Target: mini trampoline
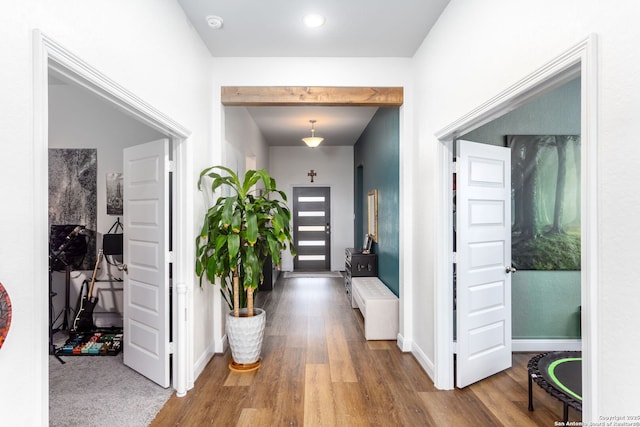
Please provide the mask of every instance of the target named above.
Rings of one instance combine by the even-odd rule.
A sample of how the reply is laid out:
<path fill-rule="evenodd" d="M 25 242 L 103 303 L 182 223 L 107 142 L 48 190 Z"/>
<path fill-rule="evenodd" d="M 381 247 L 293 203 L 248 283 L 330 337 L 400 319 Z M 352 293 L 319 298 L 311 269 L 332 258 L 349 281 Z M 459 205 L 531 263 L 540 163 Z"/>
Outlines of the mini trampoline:
<path fill-rule="evenodd" d="M 563 425 L 567 425 L 568 417 L 568 408 L 571 407 L 581 412 L 582 408 L 582 388 L 581 365 L 582 359 L 580 351 L 566 351 L 562 352 L 552 352 L 540 354 L 531 358 L 528 364 L 529 410 L 534 411 L 532 384 L 534 381 L 544 390 L 562 402 L 564 406 L 563 417 Z"/>

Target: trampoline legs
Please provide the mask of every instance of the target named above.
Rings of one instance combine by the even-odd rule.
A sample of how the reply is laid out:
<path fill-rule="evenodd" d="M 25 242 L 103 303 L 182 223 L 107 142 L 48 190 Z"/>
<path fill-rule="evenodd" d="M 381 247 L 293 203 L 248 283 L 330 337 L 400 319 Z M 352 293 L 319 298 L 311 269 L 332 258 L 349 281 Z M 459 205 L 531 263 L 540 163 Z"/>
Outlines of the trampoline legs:
<path fill-rule="evenodd" d="M 563 406 L 563 422 L 556 421 L 556 424 L 566 426 L 569 422 L 569 405 L 578 411 L 582 411 L 581 398 L 579 395 L 581 388 L 580 374 L 581 368 L 581 352 L 566 351 L 568 352 L 558 352 L 542 353 L 530 359 L 528 366 L 528 411 L 534 411 L 533 398 L 533 382 L 535 382 L 544 390 L 552 396 L 562 402 Z M 569 380 L 578 391 L 577 394 L 568 390 L 559 388 L 556 384 L 559 381 L 555 378 L 547 378 L 547 374 L 553 377 L 552 371 L 559 372 Z M 571 362 L 563 365 L 563 369 L 554 369 L 566 362 Z"/>
<path fill-rule="evenodd" d="M 533 401 L 532 380 L 532 376 L 528 374 L 528 410 L 530 411 L 534 411 Z M 566 402 L 563 405 L 563 424 L 561 425 L 565 426 L 568 425 L 568 421 L 569 417 L 568 414 L 569 410 L 569 406 Z"/>
<path fill-rule="evenodd" d="M 532 377 L 530 373 L 528 376 L 528 395 L 529 401 L 528 410 L 530 411 L 534 411 L 533 402 L 532 380 Z"/>

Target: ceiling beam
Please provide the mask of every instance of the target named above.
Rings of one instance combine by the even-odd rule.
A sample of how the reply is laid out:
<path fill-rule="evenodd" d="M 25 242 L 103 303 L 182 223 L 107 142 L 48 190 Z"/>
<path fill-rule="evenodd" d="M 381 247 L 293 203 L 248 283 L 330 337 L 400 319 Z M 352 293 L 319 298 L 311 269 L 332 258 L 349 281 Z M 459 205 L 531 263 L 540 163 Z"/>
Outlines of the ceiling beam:
<path fill-rule="evenodd" d="M 221 103 L 226 106 L 360 106 L 383 107 L 397 107 L 403 105 L 403 87 L 317 87 L 295 86 L 221 86 Z"/>

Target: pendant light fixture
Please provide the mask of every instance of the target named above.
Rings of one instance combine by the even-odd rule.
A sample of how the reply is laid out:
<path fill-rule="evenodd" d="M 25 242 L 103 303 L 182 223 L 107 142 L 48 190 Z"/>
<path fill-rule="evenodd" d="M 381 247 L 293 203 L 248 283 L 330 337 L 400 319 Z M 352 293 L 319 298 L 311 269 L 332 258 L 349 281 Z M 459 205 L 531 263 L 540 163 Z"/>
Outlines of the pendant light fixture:
<path fill-rule="evenodd" d="M 311 122 L 311 137 L 302 138 L 302 140 L 308 147 L 313 148 L 317 147 L 324 139 L 324 138 L 315 136 L 315 130 L 314 125 L 316 121 L 317 120 L 309 120 L 310 124 Z"/>

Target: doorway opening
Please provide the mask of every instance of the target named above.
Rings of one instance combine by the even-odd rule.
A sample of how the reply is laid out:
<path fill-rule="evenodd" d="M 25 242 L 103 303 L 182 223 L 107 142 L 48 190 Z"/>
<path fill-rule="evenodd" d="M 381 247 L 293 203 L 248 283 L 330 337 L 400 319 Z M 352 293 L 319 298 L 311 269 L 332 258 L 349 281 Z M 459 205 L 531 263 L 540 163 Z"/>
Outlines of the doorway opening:
<path fill-rule="evenodd" d="M 172 310 L 185 312 L 188 316 L 175 316 L 167 312 L 167 322 L 176 318 L 170 339 L 168 330 L 164 339 L 173 341 L 173 354 L 166 353 L 167 362 L 171 357 L 173 365 L 171 382 L 178 395 L 184 395 L 193 384 L 193 374 L 186 364 L 189 359 L 188 350 L 192 331 L 187 331 L 185 322 L 189 315 L 187 296 L 188 259 L 192 259 L 192 250 L 187 237 L 192 228 L 192 219 L 186 212 L 188 190 L 186 176 L 188 162 L 186 142 L 190 132 L 87 64 L 60 45 L 36 29 L 34 35 L 34 101 L 35 105 L 34 124 L 34 137 L 36 173 L 34 180 L 36 188 L 36 213 L 35 235 L 43 236 L 35 242 L 35 253 L 38 260 L 36 270 L 46 284 L 48 265 L 48 227 L 47 223 L 48 189 L 49 110 L 48 88 L 50 77 L 63 79 L 66 84 L 72 84 L 86 94 L 97 97 L 106 104 L 169 139 L 173 148 L 170 156 L 174 164 L 174 173 L 171 185 L 174 190 L 172 198 L 172 225 L 167 232 L 167 237 L 173 244 L 173 251 L 176 255 L 172 261 L 171 268 L 173 281 L 172 294 Z M 48 342 L 49 328 L 48 315 L 49 298 L 44 289 L 39 298 L 43 342 Z M 49 387 L 47 375 L 43 375 L 41 389 L 47 393 Z M 47 343 L 47 351 L 42 354 L 43 366 L 48 366 L 49 347 Z"/>
<path fill-rule="evenodd" d="M 595 291 L 597 284 L 597 263 L 595 239 L 597 235 L 597 212 L 595 202 L 597 195 L 595 158 L 596 132 L 595 112 L 596 108 L 595 37 L 589 37 L 472 112 L 453 123 L 438 133 L 439 177 L 439 199 L 441 208 L 438 213 L 438 233 L 436 288 L 436 338 L 434 379 L 437 387 L 443 389 L 453 389 L 455 344 L 453 340 L 454 324 L 451 314 L 453 310 L 453 273 L 451 265 L 453 221 L 451 214 L 453 210 L 451 178 L 454 140 L 515 109 L 541 94 L 546 93 L 576 78 L 580 77 L 580 128 L 581 144 L 580 148 L 581 166 L 580 182 L 581 196 L 581 261 L 580 282 L 581 306 L 590 311 L 582 317 L 583 387 L 584 416 L 588 420 L 591 410 L 595 410 L 596 388 L 591 386 L 597 364 L 594 335 L 590 333 L 597 322 Z"/>
<path fill-rule="evenodd" d="M 231 153 L 238 150 L 229 143 L 247 152 L 258 154 L 258 165 L 268 164 L 270 170 L 283 171 L 291 165 L 280 162 L 282 152 L 292 146 L 290 135 L 264 143 L 266 150 L 254 146 L 249 149 L 245 146 L 247 138 L 236 138 L 244 133 L 237 130 L 237 119 L 229 120 L 230 113 L 240 118 L 237 107 L 245 107 L 244 115 L 255 117 L 256 111 L 265 110 L 259 113 L 256 123 L 268 117 L 268 124 L 261 125 L 268 129 L 273 126 L 273 117 L 279 118 L 283 113 L 273 111 L 279 109 L 294 117 L 290 109 L 296 108 L 297 115 L 305 115 L 310 111 L 313 118 L 323 109 L 328 110 L 333 106 L 337 111 L 362 108 L 354 117 L 368 116 L 369 121 L 377 108 L 389 110 L 401 117 L 404 98 L 402 87 L 355 87 L 329 86 L 325 87 L 277 86 L 221 86 L 221 102 L 224 113 L 224 131 L 223 158 L 232 166 L 236 164 Z M 340 169 L 340 175 L 336 173 L 338 163 L 328 157 L 319 155 L 313 160 L 311 154 L 297 156 L 304 169 L 318 169 L 319 162 L 326 171 L 331 171 L 334 181 L 329 180 L 324 183 L 333 186 L 334 191 L 332 195 L 334 200 L 332 262 L 330 269 L 339 270 L 344 267 L 344 253 L 339 247 L 360 247 L 363 240 L 363 230 L 357 229 L 358 220 L 366 222 L 366 218 L 353 217 L 353 212 L 358 209 L 357 215 L 363 215 L 361 200 L 354 200 L 352 180 L 356 172 L 351 163 Z M 291 190 L 297 186 L 302 186 L 301 180 L 291 173 L 279 180 L 279 184 L 286 189 L 288 199 L 292 199 Z M 397 230 L 402 230 L 405 222 L 393 216 L 399 223 L 396 227 L 388 226 L 394 235 L 400 235 L 400 242 L 392 248 L 395 256 L 407 242 Z M 404 190 L 398 185 L 392 191 L 400 205 L 405 203 Z M 282 264 L 282 270 L 294 270 L 294 260 L 285 255 Z M 401 266 L 393 271 L 394 277 L 403 275 L 406 269 Z M 399 151 L 403 151 L 399 139 L 399 133 L 396 127 L 396 134 L 393 140 L 398 141 Z M 347 167 L 349 176 L 338 182 L 335 177 L 342 176 Z M 343 155 L 335 154 L 342 162 L 352 154 L 347 153 Z M 345 148 L 349 144 L 337 143 L 332 149 Z M 366 180 L 360 167 L 361 188 Z M 394 279 L 399 288 L 404 281 L 400 277 Z M 336 129 L 341 130 L 343 117 L 339 118 Z M 399 264 L 405 264 L 406 257 L 399 256 Z M 399 175 L 408 175 L 408 171 L 401 169 Z M 371 168 L 371 173 L 367 180 L 376 175 Z M 299 143 L 299 134 L 292 138 Z M 329 118 L 335 115 L 324 112 Z M 360 209 L 356 206 L 347 203 L 360 204 Z M 329 145 L 323 144 L 320 151 Z M 385 202 L 393 200 L 391 195 Z M 231 133 L 238 134 L 233 139 Z M 292 155 L 287 151 L 287 158 Z"/>
<path fill-rule="evenodd" d="M 354 194 L 355 200 L 354 206 L 355 214 L 355 218 L 364 218 L 365 214 L 365 205 L 364 201 L 366 197 L 364 187 L 364 165 L 358 165 L 356 168 L 354 180 L 355 184 Z M 362 227 L 355 227 L 355 242 L 363 242 L 365 233 Z"/>
<path fill-rule="evenodd" d="M 294 271 L 331 271 L 331 198 L 330 187 L 293 187 L 293 232 L 294 244 L 297 250 L 297 255 L 294 259 Z"/>

